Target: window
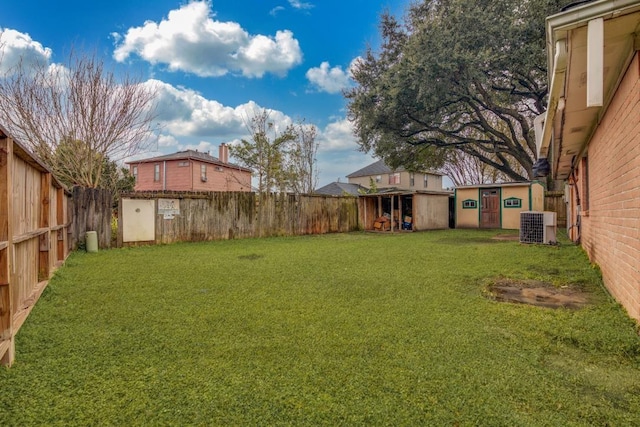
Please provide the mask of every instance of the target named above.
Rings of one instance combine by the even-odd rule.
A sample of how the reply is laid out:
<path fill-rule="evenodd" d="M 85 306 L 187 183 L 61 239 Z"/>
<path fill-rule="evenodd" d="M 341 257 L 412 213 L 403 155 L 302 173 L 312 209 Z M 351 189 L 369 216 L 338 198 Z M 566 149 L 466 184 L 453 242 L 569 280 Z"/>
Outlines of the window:
<path fill-rule="evenodd" d="M 202 182 L 206 182 L 207 180 L 207 171 L 206 164 L 201 164 L 201 180 Z"/>
<path fill-rule="evenodd" d="M 504 200 L 504 207 L 507 208 L 521 208 L 522 206 L 522 200 L 519 198 L 512 197 Z"/>
<path fill-rule="evenodd" d="M 380 183 L 381 181 L 381 175 L 377 175 L 375 179 L 375 181 L 376 183 Z"/>
<path fill-rule="evenodd" d="M 409 176 L 410 180 L 409 184 L 412 188 L 415 184 L 415 175 L 414 173 L 410 173 L 410 178 Z"/>
<path fill-rule="evenodd" d="M 389 175 L 389 184 L 400 184 L 400 173 L 394 173 Z"/>
<path fill-rule="evenodd" d="M 155 164 L 154 167 L 154 181 L 160 181 L 160 164 Z"/>
<path fill-rule="evenodd" d="M 424 188 L 428 188 L 428 175 L 426 174 L 424 174 L 423 180 L 423 184 Z"/>
<path fill-rule="evenodd" d="M 180 161 L 182 162 L 178 162 L 178 167 L 185 167 L 189 166 L 189 162 L 187 161 Z"/>
<path fill-rule="evenodd" d="M 476 209 L 477 207 L 477 201 L 472 199 L 468 199 L 463 201 L 462 206 L 463 209 Z"/>
<path fill-rule="evenodd" d="M 132 172 L 134 179 L 135 182 L 138 182 L 138 166 L 136 165 L 134 166 L 133 167 L 133 172 Z"/>

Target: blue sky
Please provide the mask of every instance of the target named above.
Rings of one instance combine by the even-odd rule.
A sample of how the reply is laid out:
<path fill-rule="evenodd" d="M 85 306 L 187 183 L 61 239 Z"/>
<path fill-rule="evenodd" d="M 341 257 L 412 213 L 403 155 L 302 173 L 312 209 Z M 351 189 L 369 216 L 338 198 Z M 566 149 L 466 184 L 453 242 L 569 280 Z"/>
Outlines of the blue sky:
<path fill-rule="evenodd" d="M 35 61 L 64 62 L 70 49 L 94 51 L 117 69 L 125 70 L 158 88 L 160 96 L 158 115 L 161 131 L 150 148 L 136 157 L 148 157 L 191 148 L 217 155 L 218 144 L 247 137 L 246 119 L 261 108 L 272 109 L 271 118 L 282 126 L 302 119 L 317 126 L 319 186 L 336 180 L 374 161 L 370 156 L 358 151 L 345 110 L 346 102 L 340 91 L 351 84 L 348 71 L 351 63 L 370 46 L 375 48 L 379 42 L 379 15 L 386 10 L 398 16 L 404 12 L 410 0 L 265 0 L 183 1 L 178 0 L 80 1 L 22 0 L 3 3 L 0 24 L 3 54 L 0 69 L 10 67 L 19 56 Z"/>

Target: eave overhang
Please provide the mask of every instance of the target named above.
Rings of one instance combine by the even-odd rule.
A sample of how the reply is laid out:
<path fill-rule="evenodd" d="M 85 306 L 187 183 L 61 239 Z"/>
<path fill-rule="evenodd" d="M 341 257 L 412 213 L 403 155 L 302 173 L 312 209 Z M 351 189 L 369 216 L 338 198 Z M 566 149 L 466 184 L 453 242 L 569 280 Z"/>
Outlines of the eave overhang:
<path fill-rule="evenodd" d="M 546 21 L 546 29 L 548 62 L 549 100 L 541 135 L 538 142 L 538 158 L 548 158 L 551 163 L 551 172 L 554 179 L 566 179 L 585 149 L 616 90 L 624 73 L 640 44 L 640 0 L 603 0 L 589 3 L 549 17 Z M 594 75 L 596 91 L 600 90 L 601 101 L 593 103 Z M 589 22 L 603 25 L 599 33 L 597 24 L 589 30 Z M 597 52 L 594 63 L 593 52 Z M 601 58 L 596 57 L 599 49 Z M 592 92 L 588 96 L 588 86 Z"/>

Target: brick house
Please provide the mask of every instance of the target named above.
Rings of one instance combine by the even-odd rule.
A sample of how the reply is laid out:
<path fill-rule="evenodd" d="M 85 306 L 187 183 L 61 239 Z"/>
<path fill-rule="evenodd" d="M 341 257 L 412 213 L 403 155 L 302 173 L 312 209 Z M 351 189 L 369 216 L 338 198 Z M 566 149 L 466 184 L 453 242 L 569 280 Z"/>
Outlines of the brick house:
<path fill-rule="evenodd" d="M 545 165 L 555 183 L 564 186 L 567 206 L 567 227 L 570 238 L 581 244 L 591 260 L 601 268 L 604 283 L 613 296 L 625 307 L 630 316 L 640 321 L 640 0 L 600 0 L 571 8 L 547 18 L 547 41 L 549 69 L 549 108 L 539 122 L 538 155 Z"/>
<path fill-rule="evenodd" d="M 373 181 L 377 189 L 393 188 L 403 190 L 442 191 L 442 174 L 435 172 L 410 172 L 401 167 L 394 170 L 388 166 L 381 160 L 378 161 L 348 175 L 347 176 L 349 184 L 356 184 L 366 188 L 370 188 Z"/>
<path fill-rule="evenodd" d="M 251 182 L 252 170 L 228 162 L 228 147 L 225 143 L 219 146 L 219 158 L 213 157 L 209 153 L 192 150 L 183 151 L 167 155 L 127 162 L 130 173 L 136 178 L 135 191 L 252 191 Z"/>

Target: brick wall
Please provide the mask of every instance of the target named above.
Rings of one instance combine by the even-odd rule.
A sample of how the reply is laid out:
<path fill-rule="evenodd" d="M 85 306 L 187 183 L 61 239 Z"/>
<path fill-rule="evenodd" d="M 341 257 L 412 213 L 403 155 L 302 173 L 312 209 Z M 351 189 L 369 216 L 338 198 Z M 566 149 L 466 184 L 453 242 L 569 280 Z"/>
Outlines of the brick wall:
<path fill-rule="evenodd" d="M 627 310 L 630 316 L 640 321 L 640 58 L 637 52 L 614 98 L 609 106 L 588 147 L 587 161 L 580 164 L 577 184 L 581 190 L 582 204 L 588 203 L 588 210 L 581 219 L 581 237 L 582 245 L 592 261 L 600 266 L 605 285 L 613 295 Z M 586 185 L 585 175 L 588 175 L 588 189 Z"/>
<path fill-rule="evenodd" d="M 132 174 L 134 166 L 137 166 L 137 177 L 135 191 L 241 191 L 251 192 L 251 176 L 250 172 L 193 160 L 172 160 L 166 162 L 131 164 L 130 169 Z M 201 165 L 206 165 L 206 181 L 201 180 Z M 160 169 L 159 180 L 155 180 L 155 164 L 158 164 Z M 165 180 L 165 168 L 166 170 L 166 183 Z"/>

